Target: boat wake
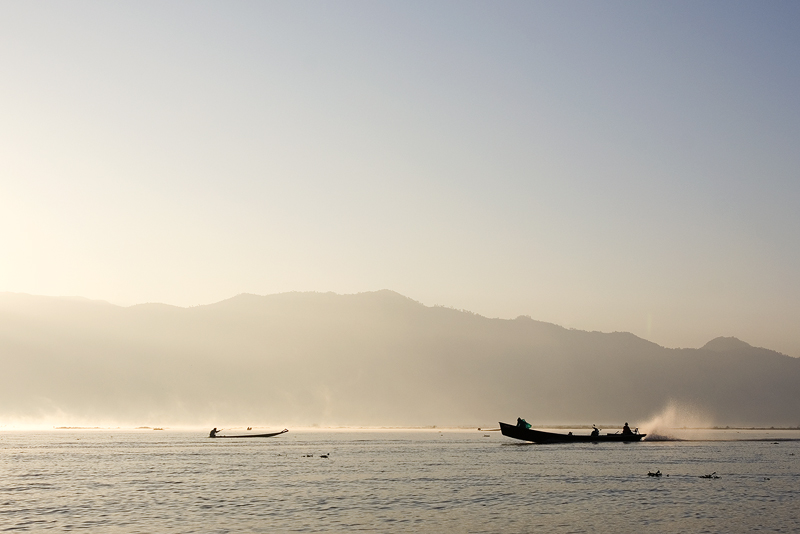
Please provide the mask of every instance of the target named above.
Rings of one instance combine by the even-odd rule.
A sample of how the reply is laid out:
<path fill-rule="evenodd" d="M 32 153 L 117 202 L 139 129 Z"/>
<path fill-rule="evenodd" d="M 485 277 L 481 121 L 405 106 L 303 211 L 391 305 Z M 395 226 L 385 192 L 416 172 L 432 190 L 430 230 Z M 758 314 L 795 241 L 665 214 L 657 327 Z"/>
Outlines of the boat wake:
<path fill-rule="evenodd" d="M 642 440 L 645 441 L 671 442 L 678 441 L 690 441 L 685 439 L 679 438 L 673 436 L 654 433 L 656 434 L 649 434 Z"/>
<path fill-rule="evenodd" d="M 661 412 L 639 426 L 646 435 L 645 441 L 692 441 L 697 437 L 704 438 L 691 428 L 709 428 L 714 422 L 697 409 L 687 406 L 679 406 L 675 403 L 670 403 Z M 675 434 L 680 433 L 680 438 Z"/>

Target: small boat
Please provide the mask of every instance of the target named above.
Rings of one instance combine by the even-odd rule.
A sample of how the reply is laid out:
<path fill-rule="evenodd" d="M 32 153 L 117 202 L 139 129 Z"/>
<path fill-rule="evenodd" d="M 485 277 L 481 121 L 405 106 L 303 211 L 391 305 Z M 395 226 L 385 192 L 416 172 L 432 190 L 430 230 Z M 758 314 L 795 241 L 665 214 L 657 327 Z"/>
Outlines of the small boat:
<path fill-rule="evenodd" d="M 588 442 L 592 443 L 597 442 L 638 442 L 647 435 L 645 434 L 639 434 L 638 431 L 630 434 L 616 433 L 607 433 L 601 436 L 599 433 L 586 435 L 575 435 L 571 433 L 566 434 L 546 432 L 500 422 L 501 431 L 503 435 L 512 438 L 537 443 L 581 443 Z"/>
<path fill-rule="evenodd" d="M 208 437 L 215 438 L 267 438 L 277 436 L 284 433 L 288 432 L 288 428 L 278 432 L 273 433 L 261 434 L 255 434 L 233 435 L 219 435 L 217 434 L 211 435 Z"/>

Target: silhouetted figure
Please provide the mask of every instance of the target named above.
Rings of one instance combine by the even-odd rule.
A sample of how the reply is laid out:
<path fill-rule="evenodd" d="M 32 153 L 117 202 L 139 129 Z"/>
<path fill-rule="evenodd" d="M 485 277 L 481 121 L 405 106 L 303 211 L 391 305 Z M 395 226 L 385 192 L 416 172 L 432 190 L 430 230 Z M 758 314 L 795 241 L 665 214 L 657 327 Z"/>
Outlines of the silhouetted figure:
<path fill-rule="evenodd" d="M 633 433 L 630 428 L 627 422 L 623 425 L 622 434 L 627 435 L 632 435 Z"/>
<path fill-rule="evenodd" d="M 531 425 L 528 423 L 522 418 L 518 418 L 517 423 L 517 427 L 526 429 L 530 429 Z"/>
<path fill-rule="evenodd" d="M 210 431 L 209 437 L 211 438 L 215 438 L 217 433 L 221 431 L 221 428 L 219 431 L 216 427 Z"/>
<path fill-rule="evenodd" d="M 593 426 L 593 430 L 591 434 L 592 437 L 597 437 L 600 435 L 600 431 L 594 424 Z"/>

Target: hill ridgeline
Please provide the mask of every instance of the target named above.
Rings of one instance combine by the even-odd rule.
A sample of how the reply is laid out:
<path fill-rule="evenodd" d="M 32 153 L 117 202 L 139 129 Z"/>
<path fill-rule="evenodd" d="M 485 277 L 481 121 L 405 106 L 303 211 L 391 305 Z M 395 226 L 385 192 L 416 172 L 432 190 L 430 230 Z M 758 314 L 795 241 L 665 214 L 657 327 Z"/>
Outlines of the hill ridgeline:
<path fill-rule="evenodd" d="M 425 306 L 389 290 L 351 295 L 290 293 L 266 296 L 242 295 L 214 304 L 187 309 L 154 303 L 121 308 L 104 302 L 0 293 L 0 348 L 5 384 L 0 393 L 0 423 L 48 421 L 65 424 L 92 423 L 187 425 L 463 426 L 491 425 L 520 416 L 538 424 L 583 424 L 647 420 L 672 405 L 699 415 L 703 420 L 716 425 L 780 426 L 800 424 L 800 360 L 732 338 L 718 338 L 698 349 L 668 349 L 629 334 L 576 331 L 522 317 L 512 320 L 492 319 L 448 308 Z"/>

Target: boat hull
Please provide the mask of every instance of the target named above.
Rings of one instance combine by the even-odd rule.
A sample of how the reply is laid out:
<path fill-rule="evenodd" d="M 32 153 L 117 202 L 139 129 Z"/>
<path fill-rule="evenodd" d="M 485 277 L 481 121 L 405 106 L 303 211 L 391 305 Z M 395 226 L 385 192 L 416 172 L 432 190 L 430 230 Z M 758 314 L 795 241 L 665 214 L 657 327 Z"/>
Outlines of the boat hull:
<path fill-rule="evenodd" d="M 279 432 L 264 434 L 257 434 L 235 435 L 221 435 L 209 436 L 213 439 L 228 438 L 267 438 L 272 437 L 288 432 L 288 429 L 285 429 Z"/>
<path fill-rule="evenodd" d="M 633 434 L 609 433 L 597 436 L 553 433 L 519 427 L 515 425 L 499 422 L 502 434 L 508 437 L 525 441 L 544 444 L 550 443 L 617 442 L 627 443 L 641 441 L 647 434 Z"/>

